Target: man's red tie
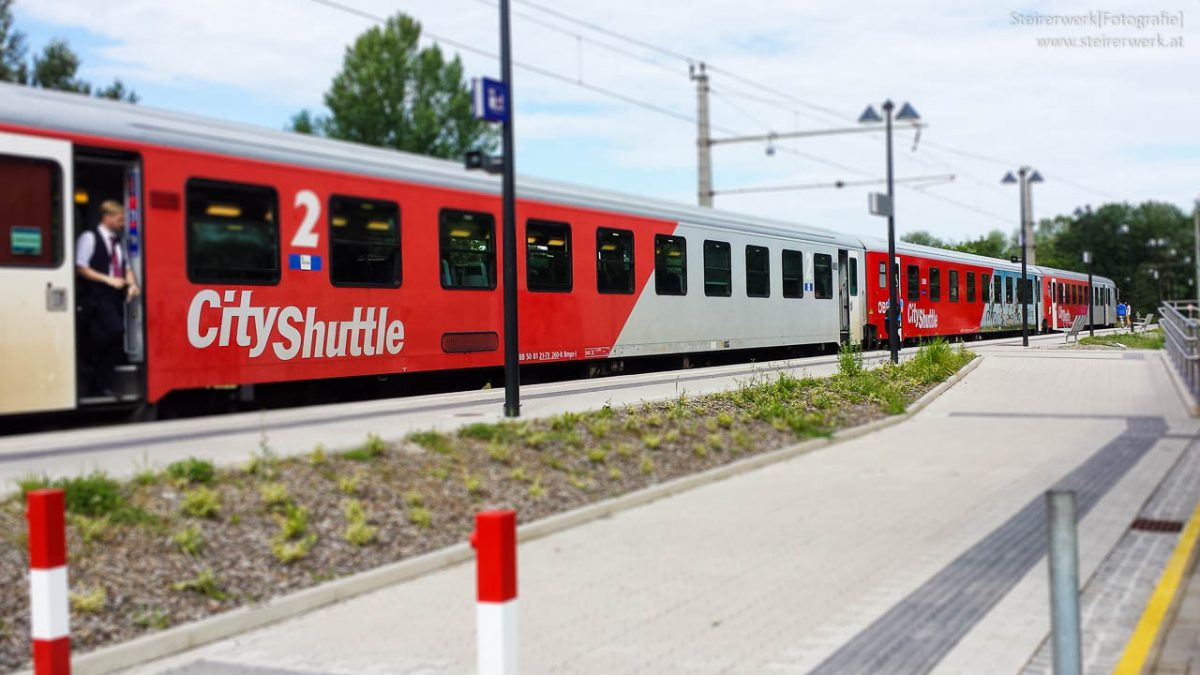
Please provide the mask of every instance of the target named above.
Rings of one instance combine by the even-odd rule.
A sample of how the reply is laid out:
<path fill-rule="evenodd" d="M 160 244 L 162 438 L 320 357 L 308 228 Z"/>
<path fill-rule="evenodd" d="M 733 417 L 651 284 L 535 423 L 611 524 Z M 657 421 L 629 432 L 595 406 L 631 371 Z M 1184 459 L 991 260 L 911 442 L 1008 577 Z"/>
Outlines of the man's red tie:
<path fill-rule="evenodd" d="M 118 253 L 117 242 L 113 239 L 111 242 L 110 257 L 110 275 L 119 278 L 121 277 Z"/>

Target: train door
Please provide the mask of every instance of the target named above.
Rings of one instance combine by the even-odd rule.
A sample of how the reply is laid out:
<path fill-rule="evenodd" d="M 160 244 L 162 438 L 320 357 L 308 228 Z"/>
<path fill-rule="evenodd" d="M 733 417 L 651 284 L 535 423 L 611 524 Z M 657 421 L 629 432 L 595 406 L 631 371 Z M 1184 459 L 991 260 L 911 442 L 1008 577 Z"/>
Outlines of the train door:
<path fill-rule="evenodd" d="M 79 149 L 76 155 L 74 178 L 75 238 L 88 229 L 95 228 L 100 220 L 100 205 L 106 201 L 115 201 L 125 208 L 125 228 L 120 242 L 139 286 L 145 293 L 142 252 L 142 217 L 140 165 L 136 156 L 107 150 Z M 124 306 L 124 362 L 117 365 L 110 381 L 112 393 L 86 392 L 79 400 L 80 406 L 135 402 L 142 399 L 144 388 L 144 314 L 143 296 L 126 302 Z M 92 366 L 82 338 L 87 326 L 81 325 L 79 330 L 78 363 L 81 379 Z"/>
<path fill-rule="evenodd" d="M 844 249 L 838 249 L 838 281 L 840 309 L 839 313 L 840 321 L 840 343 L 845 344 L 851 340 L 850 327 L 850 318 L 851 314 L 850 303 L 849 270 L 848 251 Z"/>
<path fill-rule="evenodd" d="M 0 133 L 0 233 L 0 324 L 0 415 L 68 409 L 74 407 L 76 394 L 74 349 L 73 274 L 72 214 L 68 208 L 72 173 L 72 146 L 67 141 Z"/>
<path fill-rule="evenodd" d="M 1057 280 L 1052 278 L 1050 282 L 1050 326 L 1052 330 L 1059 331 L 1058 306 L 1058 285 Z"/>

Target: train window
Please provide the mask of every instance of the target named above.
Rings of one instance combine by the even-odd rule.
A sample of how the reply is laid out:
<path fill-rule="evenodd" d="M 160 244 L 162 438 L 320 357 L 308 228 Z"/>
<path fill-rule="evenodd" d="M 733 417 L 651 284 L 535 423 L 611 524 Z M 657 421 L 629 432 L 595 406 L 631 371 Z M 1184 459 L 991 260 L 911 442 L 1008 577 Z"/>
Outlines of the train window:
<path fill-rule="evenodd" d="M 731 257 L 731 248 L 728 242 L 705 240 L 703 245 L 704 281 L 704 292 L 706 296 L 723 297 L 730 297 L 732 292 Z"/>
<path fill-rule="evenodd" d="M 630 231 L 605 228 L 597 228 L 597 288 L 600 293 L 632 294 L 634 290 L 634 234 Z"/>
<path fill-rule="evenodd" d="M 63 222 L 62 217 L 62 173 L 58 164 L 52 161 L 0 155 L 0 204 L 4 205 L 0 219 L 0 266 L 35 267 L 57 267 L 62 261 Z"/>
<path fill-rule="evenodd" d="M 886 263 L 880 261 L 878 271 L 879 276 L 878 287 L 881 288 L 886 288 Z"/>
<path fill-rule="evenodd" d="M 814 254 L 813 258 L 814 262 L 814 297 L 818 299 L 828 299 L 833 297 L 832 257 L 827 254 Z"/>
<path fill-rule="evenodd" d="M 656 293 L 660 295 L 687 295 L 687 280 L 686 239 L 682 237 L 665 235 L 655 235 L 655 277 Z"/>
<path fill-rule="evenodd" d="M 920 284 L 919 269 L 917 265 L 908 265 L 906 270 L 907 276 L 907 300 L 912 301 L 919 301 L 920 297 Z"/>
<path fill-rule="evenodd" d="M 572 243 L 570 226 L 566 223 L 535 220 L 526 220 L 526 283 L 529 291 L 552 292 L 570 292 L 573 286 L 572 269 Z"/>
<path fill-rule="evenodd" d="M 857 297 L 858 293 L 857 258 L 851 257 L 848 259 L 849 269 L 849 293 L 851 297 Z"/>
<path fill-rule="evenodd" d="M 269 187 L 190 179 L 186 185 L 187 218 L 186 255 L 188 279 L 194 283 L 235 284 L 274 284 L 280 280 L 278 209 L 276 191 Z"/>
<path fill-rule="evenodd" d="M 1004 300 L 1005 304 L 1013 304 L 1014 300 L 1013 293 L 1013 277 L 1004 277 Z"/>
<path fill-rule="evenodd" d="M 949 270 L 948 275 L 948 281 L 949 285 L 948 292 L 948 300 L 951 302 L 958 302 L 959 298 L 959 274 L 957 270 Z"/>
<path fill-rule="evenodd" d="M 966 272 L 966 283 L 967 287 L 966 291 L 966 302 L 971 303 L 976 303 L 976 274 L 973 272 Z"/>
<path fill-rule="evenodd" d="M 1004 303 L 1004 297 L 1002 289 L 1002 277 L 998 276 L 993 276 L 993 302 L 998 303 Z"/>
<path fill-rule="evenodd" d="M 770 271 L 769 248 L 749 245 L 746 248 L 746 289 L 748 297 L 770 297 Z"/>
<path fill-rule="evenodd" d="M 990 275 L 982 273 L 980 286 L 982 301 L 986 303 L 990 302 L 991 296 L 990 289 L 991 291 L 991 286 Z"/>
<path fill-rule="evenodd" d="M 940 302 L 941 281 L 940 280 L 940 269 L 932 266 L 929 270 L 929 302 Z"/>
<path fill-rule="evenodd" d="M 442 209 L 439 214 L 440 244 L 440 268 L 441 284 L 444 289 L 489 290 L 496 288 L 495 220 L 492 214 Z"/>
<path fill-rule="evenodd" d="M 782 250 L 782 274 L 783 294 L 784 298 L 803 298 L 804 294 L 803 256 L 802 252 L 794 250 Z"/>
<path fill-rule="evenodd" d="M 334 286 L 398 287 L 401 281 L 400 230 L 400 215 L 398 206 L 393 202 L 338 196 L 334 195 L 329 200 L 330 234 L 330 280 Z"/>

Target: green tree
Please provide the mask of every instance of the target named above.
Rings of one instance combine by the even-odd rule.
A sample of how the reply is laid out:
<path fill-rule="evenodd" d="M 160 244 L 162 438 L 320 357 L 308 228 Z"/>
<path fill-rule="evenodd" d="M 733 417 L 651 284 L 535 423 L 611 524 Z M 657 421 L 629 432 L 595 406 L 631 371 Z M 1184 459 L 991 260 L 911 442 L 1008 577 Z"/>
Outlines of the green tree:
<path fill-rule="evenodd" d="M 900 240 L 909 243 L 940 248 L 951 248 L 950 242 L 941 239 L 924 230 L 916 230 L 900 236 Z"/>
<path fill-rule="evenodd" d="M 25 35 L 14 29 L 11 7 L 14 0 L 0 0 L 0 81 L 12 82 L 26 84 L 28 80 L 28 69 L 25 61 L 27 48 Z"/>
<path fill-rule="evenodd" d="M 345 52 L 342 70 L 334 78 L 323 100 L 331 114 L 315 120 L 304 110 L 292 119 L 292 128 L 298 131 L 317 130 L 329 137 L 447 158 L 459 158 L 469 149 L 494 149 L 498 134 L 488 124 L 472 118 L 470 90 L 463 76 L 463 67 L 458 55 L 448 62 L 437 45 L 419 49 L 420 23 L 401 13 L 387 20 L 386 25 L 374 27 L 361 34 Z"/>
<path fill-rule="evenodd" d="M 304 109 L 292 117 L 291 121 L 287 129 L 296 133 L 313 134 L 317 133 L 317 121 L 309 110 Z"/>
<path fill-rule="evenodd" d="M 91 89 L 90 84 L 76 77 L 80 62 L 79 57 L 72 51 L 67 43 L 60 39 L 53 39 L 46 45 L 41 55 L 34 56 L 32 83 L 40 88 L 88 94 Z"/>
<path fill-rule="evenodd" d="M 103 89 L 96 90 L 95 95 L 99 98 L 104 98 L 131 103 L 136 103 L 140 100 L 137 93 L 130 89 L 127 90 L 121 79 L 115 79 L 112 85 Z"/>
<path fill-rule="evenodd" d="M 995 258 L 1007 259 L 1012 255 L 1020 255 L 1015 243 L 1000 230 L 994 229 L 984 236 L 974 240 L 967 240 L 953 246 L 954 250 Z"/>

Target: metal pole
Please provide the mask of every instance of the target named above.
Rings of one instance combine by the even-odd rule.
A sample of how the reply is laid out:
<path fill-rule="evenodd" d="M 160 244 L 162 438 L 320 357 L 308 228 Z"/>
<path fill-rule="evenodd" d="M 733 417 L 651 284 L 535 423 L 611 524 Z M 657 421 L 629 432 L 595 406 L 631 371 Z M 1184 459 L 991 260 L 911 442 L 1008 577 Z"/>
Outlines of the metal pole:
<path fill-rule="evenodd" d="M 698 205 L 705 207 L 712 207 L 713 203 L 711 160 L 711 152 L 712 140 L 710 134 L 709 111 L 709 85 L 704 63 L 700 62 L 697 70 L 692 68 L 691 77 L 697 84 L 697 118 L 698 126 L 697 147 L 698 169 Z"/>
<path fill-rule="evenodd" d="M 1096 304 L 1095 297 L 1095 288 L 1093 284 L 1093 278 L 1092 265 L 1089 259 L 1088 267 L 1089 319 L 1089 336 L 1094 337 L 1094 309 Z"/>
<path fill-rule="evenodd" d="M 1027 280 L 1027 265 L 1026 261 L 1027 251 L 1026 224 L 1028 216 L 1026 206 L 1029 187 L 1027 175 L 1029 171 L 1028 167 L 1021 167 L 1019 171 L 1021 200 L 1021 233 L 1020 237 L 1021 251 L 1021 283 L 1018 292 L 1018 300 L 1021 304 L 1021 310 L 1022 324 L 1021 328 L 1023 347 L 1029 347 L 1028 326 L 1028 306 L 1025 295 Z"/>
<path fill-rule="evenodd" d="M 506 417 L 518 417 L 520 413 L 519 390 L 518 302 L 517 291 L 517 250 L 515 203 L 515 157 L 513 120 L 514 116 L 509 11 L 509 0 L 500 0 L 501 56 L 501 73 L 507 95 L 505 105 L 506 113 L 503 125 L 503 207 L 503 274 L 505 393 L 504 413 Z"/>
<path fill-rule="evenodd" d="M 892 135 L 892 117 L 894 104 L 888 99 L 882 106 L 886 115 L 887 194 L 889 203 L 888 222 L 888 258 L 886 267 L 888 275 L 889 297 L 888 311 L 889 315 L 888 334 L 890 357 L 893 364 L 898 364 L 899 356 L 899 328 L 902 318 L 899 313 L 897 280 L 894 268 L 896 256 L 895 243 L 895 222 L 894 215 L 895 209 L 894 192 Z"/>
<path fill-rule="evenodd" d="M 1194 254 L 1193 258 L 1196 268 L 1196 285 L 1194 288 L 1195 295 L 1189 294 L 1189 297 L 1200 298 L 1200 198 L 1197 198 L 1194 203 Z"/>
<path fill-rule="evenodd" d="M 1078 564 L 1076 518 L 1076 501 L 1074 491 L 1053 490 L 1046 492 L 1051 613 L 1052 622 L 1053 672 L 1057 675 L 1079 675 L 1082 671 L 1080 622 L 1078 587 Z"/>

